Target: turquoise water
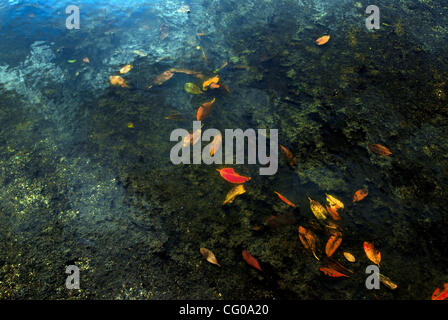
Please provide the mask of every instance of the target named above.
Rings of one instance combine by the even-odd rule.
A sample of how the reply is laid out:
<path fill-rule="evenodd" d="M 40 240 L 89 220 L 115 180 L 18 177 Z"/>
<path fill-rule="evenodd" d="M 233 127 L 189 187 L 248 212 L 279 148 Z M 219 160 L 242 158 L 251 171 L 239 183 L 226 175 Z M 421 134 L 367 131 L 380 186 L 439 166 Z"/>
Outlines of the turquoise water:
<path fill-rule="evenodd" d="M 367 31 L 365 9 L 369 3 L 361 1 L 234 0 L 161 1 L 79 1 L 80 29 L 66 29 L 68 1 L 0 1 L 0 198 L 0 299 L 343 299 L 430 299 L 433 291 L 448 281 L 447 268 L 447 136 L 448 53 L 447 6 L 443 1 L 377 1 L 381 17 L 380 30 Z M 172 165 L 170 133 L 178 127 L 191 131 L 199 105 L 216 98 L 211 114 L 203 121 L 204 129 L 278 129 L 280 143 L 289 149 L 298 162 L 291 168 L 279 150 L 279 169 L 274 176 L 259 176 L 260 165 Z M 318 269 L 327 266 L 325 245 L 330 235 L 327 221 L 339 224 L 343 241 L 332 258 L 353 271 L 349 278 L 331 278 Z M 364 241 L 373 242 L 382 255 L 379 271 L 399 286 L 394 291 L 383 285 L 379 290 L 367 290 L 365 268 L 371 264 L 363 250 Z M 318 221 L 311 211 L 308 197 L 326 205 L 325 193 L 334 195 L 344 203 L 341 220 Z M 246 191 L 230 204 L 221 205 L 233 185 L 221 178 L 216 169 L 228 167 L 252 179 L 244 184 Z M 204 80 L 219 74 L 221 87 L 197 95 L 184 91 L 185 82 L 201 86 Z M 312 230 L 317 240 L 316 251 L 319 261 L 299 241 L 298 226 Z M 80 270 L 80 290 L 68 290 L 65 286 L 67 265 L 77 265 Z M 154 83 L 157 76 L 172 68 L 190 70 L 176 73 L 160 85 Z M 262 271 L 250 267 L 241 256 L 246 249 L 259 261 Z M 204 247 L 215 253 L 221 267 L 208 263 L 199 252 Z M 393 153 L 387 157 L 370 151 L 368 144 L 382 144 Z M 354 192 L 367 186 L 370 194 L 360 202 L 352 202 Z M 122 87 L 110 83 L 109 76 L 120 75 L 128 86 Z M 318 47 L 314 40 L 328 33 L 331 37 L 327 44 Z M 277 191 L 297 206 L 288 206 L 273 193 Z M 350 264 L 342 252 L 351 252 L 357 260 Z M 130 63 L 133 69 L 122 75 L 119 70 Z"/>

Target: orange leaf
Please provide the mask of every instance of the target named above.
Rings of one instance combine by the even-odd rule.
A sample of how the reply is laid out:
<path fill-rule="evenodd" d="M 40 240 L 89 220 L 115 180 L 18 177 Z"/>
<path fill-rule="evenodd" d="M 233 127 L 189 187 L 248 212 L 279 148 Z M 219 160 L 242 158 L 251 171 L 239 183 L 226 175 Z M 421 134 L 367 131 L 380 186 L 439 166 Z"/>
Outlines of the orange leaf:
<path fill-rule="evenodd" d="M 125 80 L 120 76 L 109 76 L 109 80 L 112 85 L 120 86 L 121 87 L 125 88 L 129 87 Z"/>
<path fill-rule="evenodd" d="M 368 146 L 371 151 L 377 154 L 384 156 L 388 156 L 392 154 L 392 152 L 386 147 L 379 144 L 369 144 Z"/>
<path fill-rule="evenodd" d="M 219 81 L 220 80 L 218 75 L 217 75 L 213 77 L 208 79 L 203 82 L 202 89 L 205 91 L 207 88 L 208 87 L 213 83 L 217 84 Z"/>
<path fill-rule="evenodd" d="M 220 132 L 219 135 L 215 136 L 213 140 L 210 144 L 211 148 L 210 149 L 210 157 L 214 155 L 217 151 L 219 151 L 222 146 L 222 136 Z"/>
<path fill-rule="evenodd" d="M 342 234 L 339 232 L 331 236 L 328 241 L 325 248 L 325 251 L 328 257 L 331 257 L 340 245 L 342 241 Z"/>
<path fill-rule="evenodd" d="M 290 206 L 295 207 L 296 207 L 296 205 L 290 201 L 285 197 L 283 196 L 279 193 L 275 191 L 274 190 L 275 195 L 276 193 L 278 197 L 283 201 Z"/>
<path fill-rule="evenodd" d="M 262 270 L 258 262 L 247 250 L 243 250 L 242 252 L 242 256 L 246 263 L 255 268 L 259 270 L 259 271 L 263 271 Z"/>
<path fill-rule="evenodd" d="M 361 189 L 355 192 L 355 193 L 353 197 L 353 202 L 358 202 L 365 198 L 368 194 L 368 187 Z"/>
<path fill-rule="evenodd" d="M 318 46 L 323 45 L 327 43 L 329 41 L 330 37 L 329 35 L 324 35 L 326 36 L 323 36 L 319 38 L 315 41 Z"/>
<path fill-rule="evenodd" d="M 315 253 L 316 243 L 316 238 L 314 234 L 312 232 L 301 226 L 299 226 L 298 230 L 299 234 L 299 238 L 301 242 L 306 249 L 311 250 L 314 256 L 318 261 L 319 259 Z"/>
<path fill-rule="evenodd" d="M 376 264 L 379 265 L 381 260 L 381 253 L 374 247 L 373 243 L 365 242 L 364 243 L 364 250 L 366 254 L 369 259 L 370 260 Z"/>
<path fill-rule="evenodd" d="M 289 166 L 293 167 L 296 163 L 296 159 L 295 157 L 289 149 L 284 146 L 280 144 L 280 148 L 284 155 L 286 160 L 287 160 Z"/>
<path fill-rule="evenodd" d="M 339 220 L 341 219 L 337 211 L 332 207 L 326 206 L 326 209 L 327 211 L 333 219 L 334 220 Z"/>
<path fill-rule="evenodd" d="M 207 118 L 211 111 L 213 103 L 215 102 L 215 98 L 213 98 L 210 102 L 206 102 L 201 105 L 198 109 L 196 119 L 197 117 L 197 121 L 201 121 Z"/>

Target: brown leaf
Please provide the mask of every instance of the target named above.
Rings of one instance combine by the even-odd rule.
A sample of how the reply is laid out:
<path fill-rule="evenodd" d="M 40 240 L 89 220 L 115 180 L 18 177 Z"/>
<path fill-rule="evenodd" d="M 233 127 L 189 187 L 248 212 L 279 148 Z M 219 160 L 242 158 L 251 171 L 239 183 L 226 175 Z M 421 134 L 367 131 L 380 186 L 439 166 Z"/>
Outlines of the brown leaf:
<path fill-rule="evenodd" d="M 330 257 L 324 257 L 324 261 L 323 262 L 327 264 L 327 266 L 339 272 L 344 274 L 351 273 L 353 274 L 354 273 L 352 270 L 348 269 L 345 267 L 340 263 L 334 259 Z"/>
<path fill-rule="evenodd" d="M 200 252 L 202 255 L 207 261 L 220 267 L 220 265 L 217 260 L 216 257 L 213 252 L 206 248 L 200 248 Z"/>
<path fill-rule="evenodd" d="M 280 148 L 283 153 L 286 160 L 289 166 L 293 167 L 294 166 L 295 166 L 297 161 L 296 158 L 289 149 L 284 146 L 280 144 Z"/>

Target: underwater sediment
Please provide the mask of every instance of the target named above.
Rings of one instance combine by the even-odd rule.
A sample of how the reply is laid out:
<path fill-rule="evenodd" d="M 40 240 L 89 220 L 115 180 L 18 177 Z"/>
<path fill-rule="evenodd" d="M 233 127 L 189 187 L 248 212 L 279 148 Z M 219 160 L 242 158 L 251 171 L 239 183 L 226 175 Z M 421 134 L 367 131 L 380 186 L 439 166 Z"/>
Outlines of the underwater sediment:
<path fill-rule="evenodd" d="M 448 131 L 446 123 L 448 109 L 447 6 L 441 1 L 376 1 L 382 13 L 380 30 L 367 30 L 364 24 L 366 3 L 349 1 L 259 1 L 255 0 L 185 1 L 162 0 L 154 2 L 121 4 L 82 2 L 80 30 L 65 29 L 65 3 L 0 5 L 0 34 L 5 35 L 0 47 L 0 191 L 0 299 L 430 299 L 434 289 L 447 282 L 447 241 Z M 279 130 L 279 140 L 297 159 L 292 167 L 279 151 L 279 170 L 274 176 L 259 176 L 257 165 L 232 165 L 236 172 L 252 178 L 244 183 L 245 191 L 228 204 L 221 204 L 233 186 L 219 176 L 220 165 L 173 165 L 170 160 L 170 133 L 178 127 L 190 130 L 199 105 L 216 98 L 212 110 L 204 122 L 204 128 L 262 128 Z M 334 195 L 345 204 L 339 224 L 343 240 L 332 257 L 355 272 L 348 278 L 330 278 L 319 270 L 323 266 L 299 240 L 299 225 L 316 234 L 316 255 L 324 260 L 328 231 L 311 211 L 309 198 L 325 204 L 325 194 Z M 366 268 L 371 263 L 362 248 L 365 241 L 372 242 L 381 252 L 380 270 L 398 285 L 397 289 L 365 290 Z M 192 94 L 184 90 L 186 82 L 202 86 L 198 73 L 209 79 L 217 74 L 228 88 Z M 77 265 L 80 270 L 80 290 L 66 290 L 67 265 Z M 213 251 L 221 267 L 211 264 L 201 256 L 200 247 Z M 383 157 L 368 147 L 373 144 L 387 146 L 393 154 Z M 260 270 L 246 263 L 241 253 L 245 250 L 260 263 Z M 108 82 L 111 75 L 120 75 L 128 87 L 113 86 Z M 353 203 L 353 194 L 361 188 L 368 188 L 368 197 Z M 328 33 L 332 38 L 320 47 L 315 40 Z M 346 261 L 342 252 L 351 252 L 357 259 L 353 264 Z M 182 71 L 157 78 L 172 67 Z M 131 71 L 121 75 L 120 68 L 131 63 Z M 281 201 L 275 191 L 296 206 Z M 188 4 L 190 12 L 180 8 Z"/>

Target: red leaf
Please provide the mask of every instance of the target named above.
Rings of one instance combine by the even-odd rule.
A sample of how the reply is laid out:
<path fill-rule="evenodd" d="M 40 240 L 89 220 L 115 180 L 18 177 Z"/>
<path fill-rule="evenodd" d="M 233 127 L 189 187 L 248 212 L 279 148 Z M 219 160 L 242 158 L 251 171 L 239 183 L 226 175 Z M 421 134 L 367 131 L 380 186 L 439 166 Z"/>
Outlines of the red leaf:
<path fill-rule="evenodd" d="M 243 183 L 248 181 L 252 178 L 248 177 L 242 176 L 236 173 L 233 168 L 224 168 L 222 169 L 217 169 L 217 170 L 224 179 L 229 182 L 234 183 Z"/>
<path fill-rule="evenodd" d="M 259 271 L 263 271 L 262 270 L 258 262 L 247 250 L 243 250 L 242 252 L 242 256 L 246 263 L 255 268 L 259 270 Z"/>
<path fill-rule="evenodd" d="M 322 267 L 322 268 L 318 269 L 325 274 L 331 277 L 350 277 L 337 271 L 331 268 L 326 267 Z"/>

